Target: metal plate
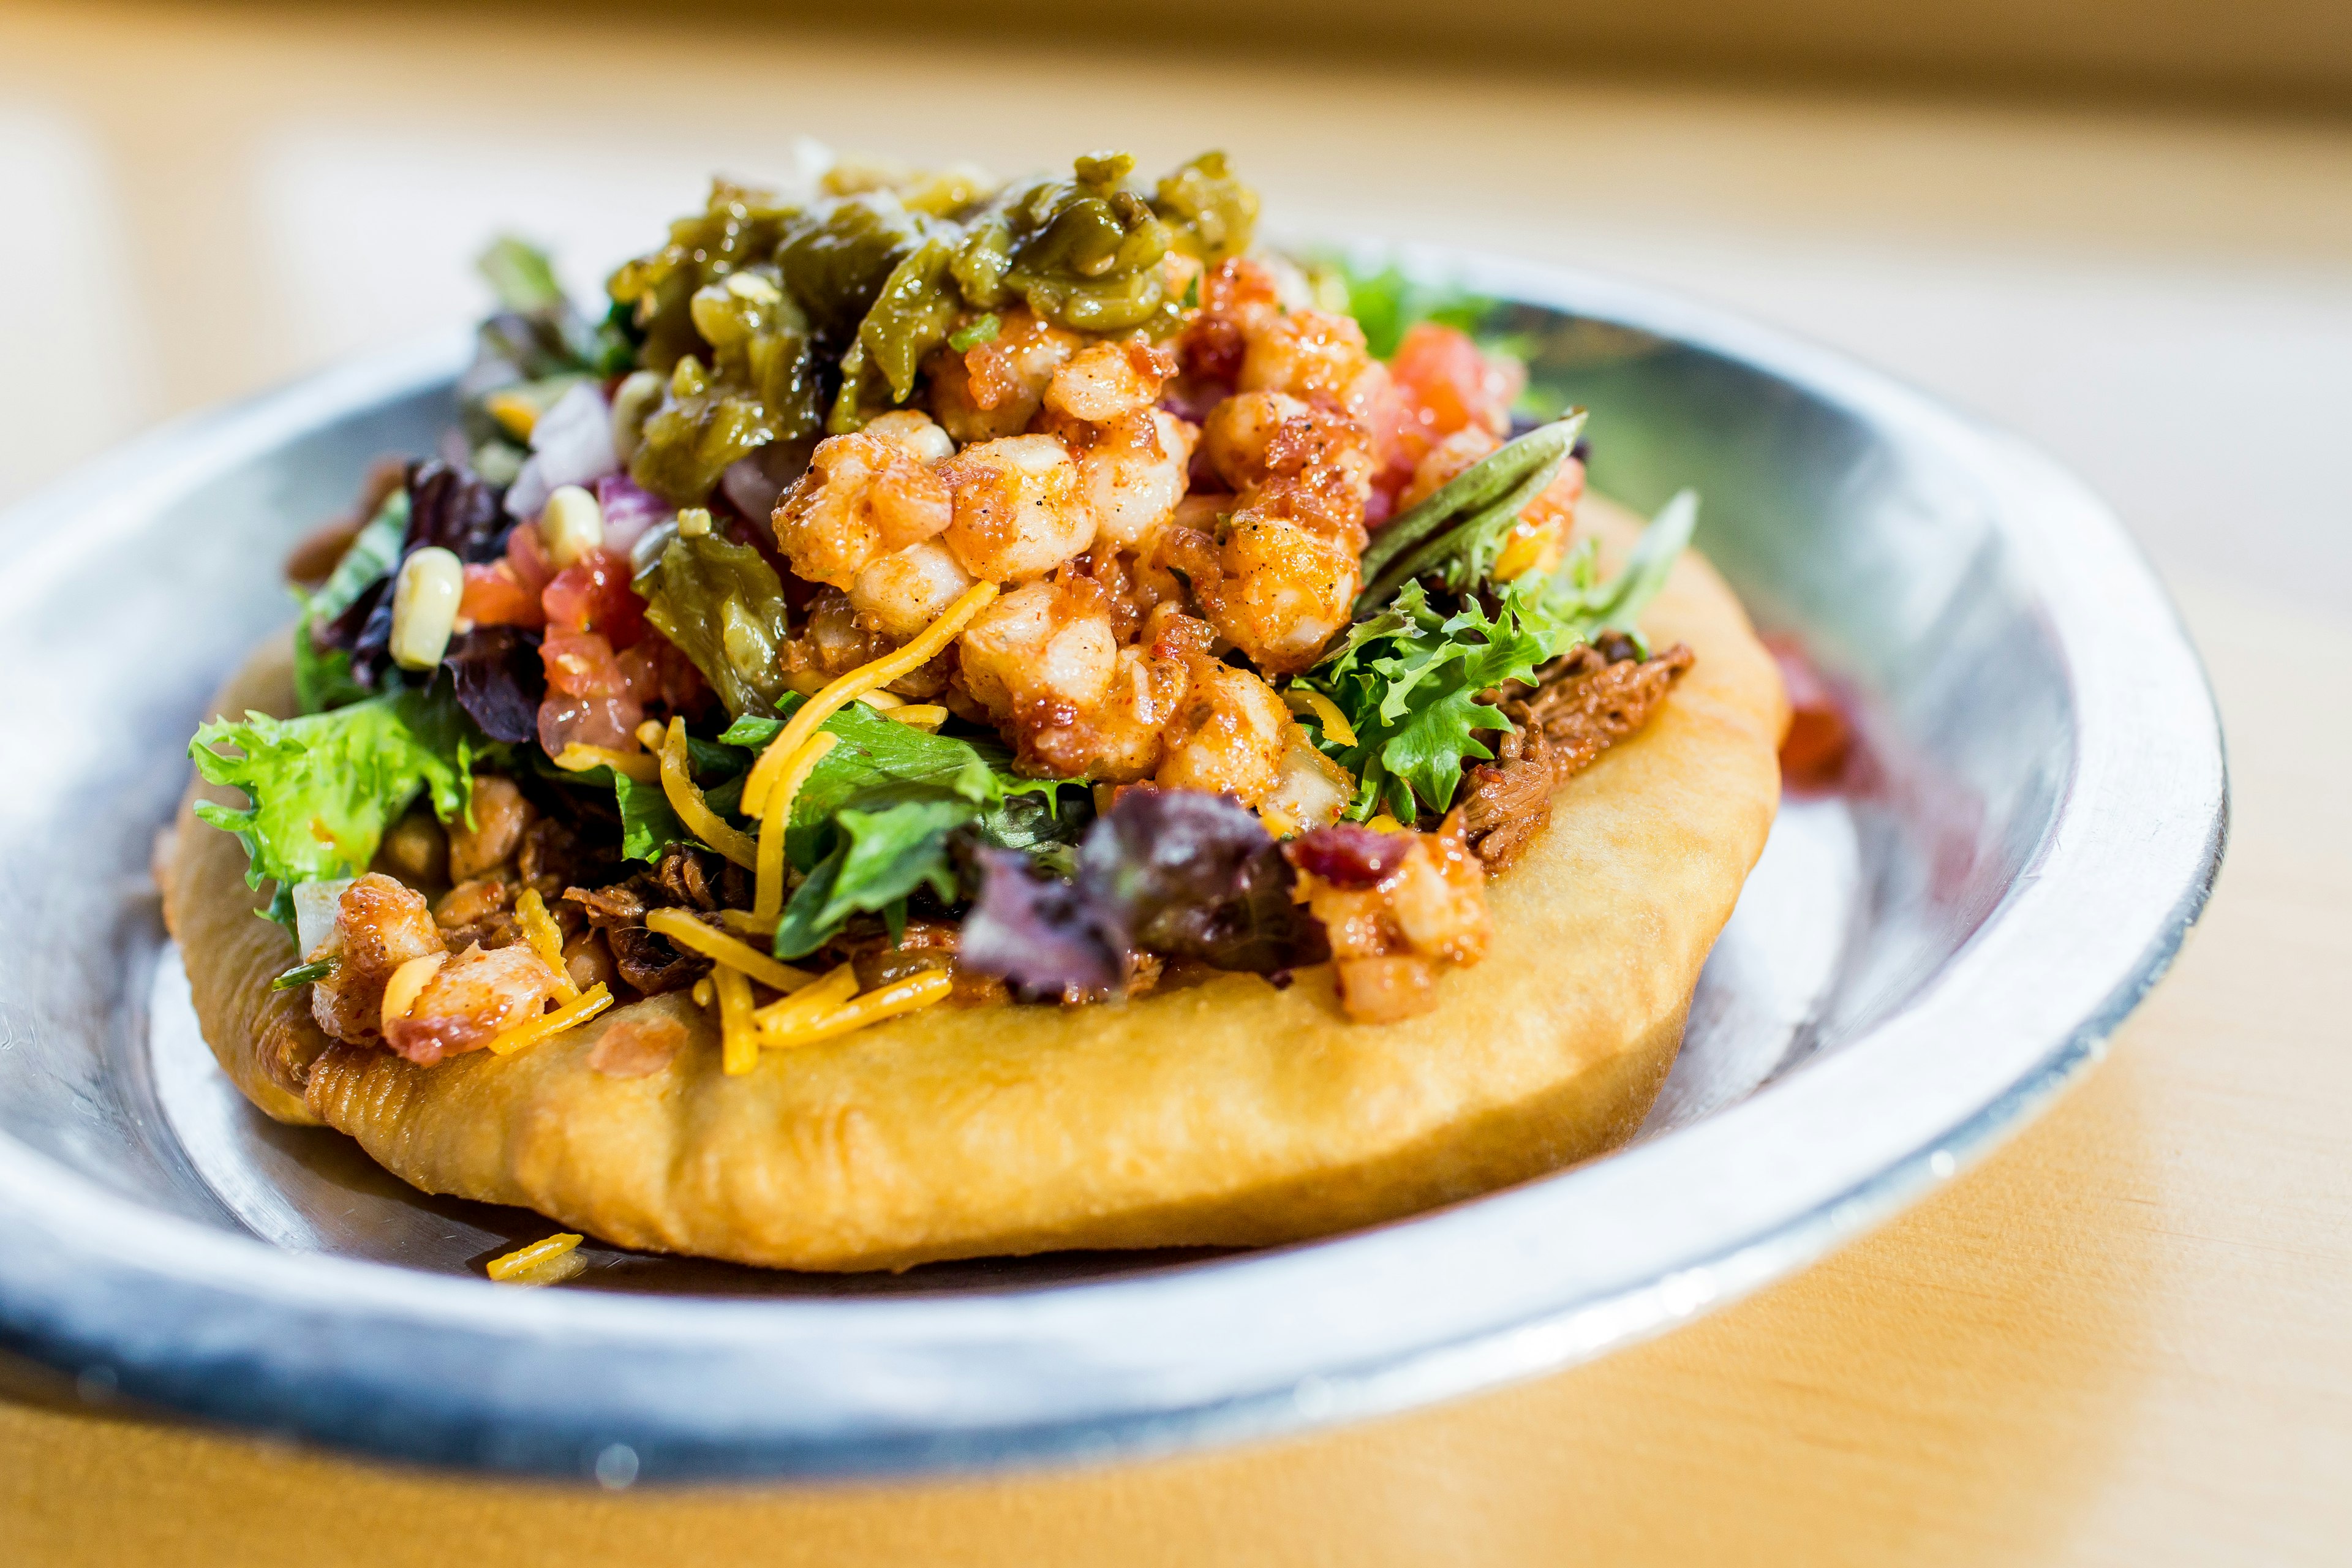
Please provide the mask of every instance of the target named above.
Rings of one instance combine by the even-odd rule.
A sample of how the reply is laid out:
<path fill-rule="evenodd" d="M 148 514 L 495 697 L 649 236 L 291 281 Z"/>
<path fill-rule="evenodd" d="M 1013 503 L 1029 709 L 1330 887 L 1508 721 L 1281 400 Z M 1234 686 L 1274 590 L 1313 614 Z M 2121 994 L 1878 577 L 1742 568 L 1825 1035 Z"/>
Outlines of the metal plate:
<path fill-rule="evenodd" d="M 480 1260 L 546 1226 L 533 1215 L 416 1195 L 331 1133 L 278 1129 L 249 1110 L 210 1066 L 145 881 L 147 846 L 183 787 L 184 739 L 219 677 L 287 610 L 272 568 L 291 536 L 342 503 L 370 457 L 431 446 L 461 342 L 376 359 L 154 435 L 0 522 L 0 650 L 23 701 L 0 786 L 0 847 L 15 897 L 0 909 L 0 1344 L 150 1402 L 410 1459 L 540 1473 L 658 1479 L 929 1469 L 1157 1448 L 1339 1421 L 1538 1373 L 1664 1327 L 1794 1268 L 1908 1201 L 2022 1120 L 2086 1063 L 2166 963 L 2200 906 L 2220 856 L 2226 796 L 2218 727 L 2200 669 L 2150 573 L 2095 498 L 2024 446 L 1829 354 L 1693 306 L 1591 277 L 1414 250 L 1405 263 L 1508 300 L 1539 383 L 1592 407 L 1595 483 L 1644 508 L 1687 482 L 1707 497 L 1701 542 L 1767 626 L 1794 630 L 1854 699 L 1869 744 L 1859 788 L 1789 806 L 1700 986 L 1681 1061 L 1636 1144 L 1588 1166 L 1402 1223 L 1269 1253 L 1075 1255 L 842 1279 L 594 1251 L 591 1272 L 560 1291 L 504 1291 L 479 1281 Z"/>

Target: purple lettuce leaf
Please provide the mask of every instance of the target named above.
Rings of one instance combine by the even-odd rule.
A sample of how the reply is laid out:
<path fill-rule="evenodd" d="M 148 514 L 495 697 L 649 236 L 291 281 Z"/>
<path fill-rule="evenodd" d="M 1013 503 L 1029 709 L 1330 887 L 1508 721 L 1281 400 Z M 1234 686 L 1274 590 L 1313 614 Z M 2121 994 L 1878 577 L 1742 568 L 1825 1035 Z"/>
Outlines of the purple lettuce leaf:
<path fill-rule="evenodd" d="M 1082 994 L 1110 992 L 1125 982 L 1133 959 L 1102 910 L 1091 905 L 1079 885 L 1045 873 L 1024 852 L 976 846 L 970 851 L 981 890 L 960 932 L 959 963 L 977 972 L 1001 977 L 1026 995 L 1055 998 L 1074 989 Z"/>
<path fill-rule="evenodd" d="M 539 654 L 540 636 L 509 625 L 475 628 L 453 637 L 445 655 L 443 667 L 453 679 L 457 701 L 488 736 L 499 742 L 521 742 L 536 739 L 537 714 L 545 689 L 544 667 Z"/>
<path fill-rule="evenodd" d="M 1291 900 L 1295 873 L 1258 818 L 1233 797 L 1190 790 L 1128 790 L 1087 834 L 1070 881 L 1041 874 L 1026 855 L 982 847 L 973 854 L 981 891 L 961 931 L 961 962 L 977 971 L 1002 976 L 1026 994 L 1105 993 L 1127 981 L 1140 953 L 1194 959 L 1219 969 L 1273 973 L 1327 955 L 1320 930 Z"/>

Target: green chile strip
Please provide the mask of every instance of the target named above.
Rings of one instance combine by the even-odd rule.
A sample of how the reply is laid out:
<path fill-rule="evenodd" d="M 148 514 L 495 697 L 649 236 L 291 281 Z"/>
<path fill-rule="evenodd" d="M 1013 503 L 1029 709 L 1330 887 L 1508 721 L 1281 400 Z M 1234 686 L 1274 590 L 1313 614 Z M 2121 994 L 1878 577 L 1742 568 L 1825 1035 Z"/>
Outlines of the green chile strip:
<path fill-rule="evenodd" d="M 1501 539 L 1517 517 L 1549 485 L 1570 453 L 1586 420 L 1580 411 L 1519 437 L 1476 463 L 1427 498 L 1381 527 L 1363 556 L 1362 568 L 1367 584 L 1355 602 L 1354 614 L 1360 618 L 1385 604 L 1408 580 L 1449 564 L 1448 586 L 1461 589 L 1490 568 Z"/>

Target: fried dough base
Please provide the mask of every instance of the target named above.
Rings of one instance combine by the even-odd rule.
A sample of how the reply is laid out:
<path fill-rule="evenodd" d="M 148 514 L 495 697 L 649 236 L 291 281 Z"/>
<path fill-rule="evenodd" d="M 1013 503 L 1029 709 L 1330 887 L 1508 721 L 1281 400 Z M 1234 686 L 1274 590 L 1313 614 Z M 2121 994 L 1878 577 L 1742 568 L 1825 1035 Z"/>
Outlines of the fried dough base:
<path fill-rule="evenodd" d="M 723 1076 L 715 1028 L 682 993 L 643 1001 L 507 1058 L 477 1052 L 422 1069 L 384 1051 L 326 1043 L 295 997 L 266 986 L 295 956 L 281 931 L 255 917 L 237 843 L 183 815 L 171 905 L 206 1038 L 237 1086 L 273 1117 L 340 1128 L 385 1167 L 423 1190 L 526 1207 L 619 1245 L 807 1270 L 898 1268 L 929 1260 L 1066 1249 L 1279 1244 L 1391 1218 L 1544 1173 L 1616 1146 L 1637 1129 L 1672 1064 L 1699 970 L 1762 847 L 1777 805 L 1784 700 L 1773 663 L 1713 569 L 1687 552 L 1643 624 L 1654 643 L 1688 642 L 1698 659 L 1650 723 L 1559 791 L 1550 828 L 1489 888 L 1495 941 L 1483 964 L 1443 975 L 1435 1011 L 1391 1026 L 1353 1025 L 1339 1013 L 1328 965 L 1301 973 L 1286 990 L 1244 974 L 1114 1005 L 933 1008 L 830 1042 L 766 1053 L 748 1077 Z M 610 1077 L 589 1066 L 605 1031 L 657 1011 L 687 1026 L 688 1045 L 648 1077 Z M 289 712 L 291 686 L 283 653 L 260 655 L 222 694 L 221 709 Z M 1587 501 L 1585 521 L 1620 555 L 1634 524 L 1605 502 Z"/>

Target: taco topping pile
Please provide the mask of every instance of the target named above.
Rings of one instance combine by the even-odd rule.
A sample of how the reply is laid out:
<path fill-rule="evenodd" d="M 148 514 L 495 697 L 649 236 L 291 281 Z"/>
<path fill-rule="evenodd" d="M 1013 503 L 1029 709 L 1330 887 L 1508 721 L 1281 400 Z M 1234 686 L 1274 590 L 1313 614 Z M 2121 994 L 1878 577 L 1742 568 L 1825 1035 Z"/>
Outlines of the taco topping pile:
<path fill-rule="evenodd" d="M 277 984 L 307 986 L 323 1030 L 430 1065 L 456 1052 L 519 1050 L 620 1001 L 688 989 L 719 1022 L 729 1068 L 930 1005 L 1103 1001 L 1230 970 L 1269 977 L 1329 960 L 1349 1016 L 1381 1022 L 1429 1008 L 1442 970 L 1479 961 L 1489 934 L 1484 884 L 1542 831 L 1559 783 L 1643 723 L 1691 658 L 1646 647 L 1632 626 L 1691 531 L 1694 503 L 1678 497 L 1611 582 L 1570 535 L 1583 483 L 1580 416 L 1513 423 L 1523 371 L 1469 335 L 1480 302 L 1433 302 L 1395 273 L 1367 278 L 1252 250 L 1258 198 L 1210 153 L 1146 187 L 1123 155 L 1078 158 L 1071 174 L 999 184 L 975 172 L 842 164 L 793 195 L 723 184 L 656 249 L 614 272 L 602 319 L 577 310 L 539 253 L 509 239 L 483 258 L 502 308 L 485 321 L 441 452 L 373 472 L 354 512 L 297 549 L 296 717 L 207 723 L 191 748 L 202 776 L 249 798 L 199 814 L 242 838 L 303 959 Z M 662 1015 L 601 1040 L 603 1071 L 666 1058 Z"/>

